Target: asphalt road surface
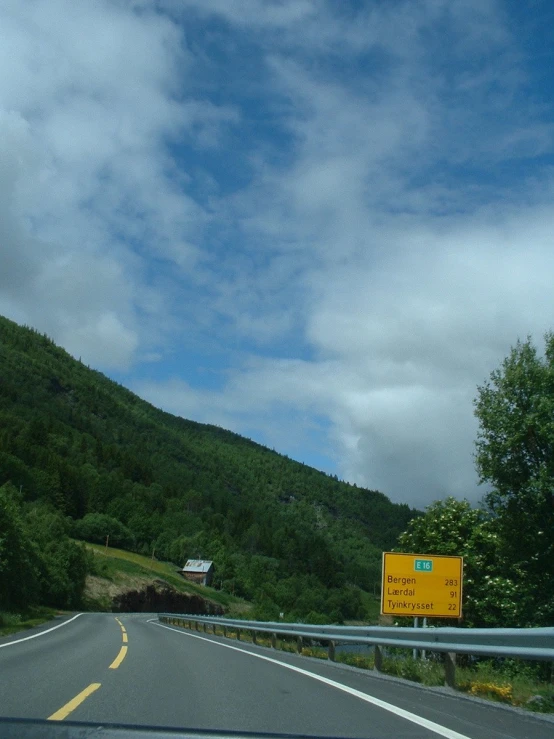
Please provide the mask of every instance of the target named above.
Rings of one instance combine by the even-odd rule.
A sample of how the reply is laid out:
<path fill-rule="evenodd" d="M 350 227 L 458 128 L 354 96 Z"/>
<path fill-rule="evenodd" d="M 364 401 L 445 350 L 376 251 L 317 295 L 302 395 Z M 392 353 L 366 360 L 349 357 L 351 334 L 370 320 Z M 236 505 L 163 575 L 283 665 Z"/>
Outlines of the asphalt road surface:
<path fill-rule="evenodd" d="M 453 739 L 553 739 L 554 721 L 510 708 L 455 695 L 452 691 L 434 691 L 339 665 L 158 624 L 153 614 L 83 614 L 0 640 L 0 716 L 8 717 L 167 726 L 193 729 L 284 733 L 371 739 L 426 739 L 440 736 Z"/>

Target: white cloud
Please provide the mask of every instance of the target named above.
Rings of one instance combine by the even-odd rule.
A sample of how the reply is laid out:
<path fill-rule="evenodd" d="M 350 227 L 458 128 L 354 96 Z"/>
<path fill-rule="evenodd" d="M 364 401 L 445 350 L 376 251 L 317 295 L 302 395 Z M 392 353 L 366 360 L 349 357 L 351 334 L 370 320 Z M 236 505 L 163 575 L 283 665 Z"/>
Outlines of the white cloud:
<path fill-rule="evenodd" d="M 420 506 L 447 493 L 477 497 L 471 451 L 476 428 L 471 406 L 476 389 L 519 337 L 532 333 L 538 341 L 553 320 L 553 174 L 545 163 L 553 148 L 553 122 L 549 110 L 529 92 L 533 73 L 506 4 L 492 0 L 437 0 L 363 4 L 289 0 L 187 0 L 182 3 L 48 0 L 42 3 L 7 0 L 0 11 L 0 66 L 9 71 L 0 81 L 0 311 L 44 330 L 91 365 L 129 370 L 127 382 L 163 408 L 250 434 L 295 457 L 319 443 L 342 476 Z M 132 368 L 134 361 L 150 362 L 151 381 L 137 380 Z M 198 376 L 202 367 L 213 373 L 205 387 Z"/>
<path fill-rule="evenodd" d="M 3 210 L 0 311 L 39 328 L 87 361 L 101 367 L 123 369 L 130 366 L 140 343 L 155 344 L 164 337 L 159 325 L 171 325 L 168 302 L 150 286 L 148 255 L 189 274 L 202 251 L 196 242 L 207 216 L 187 193 L 188 173 L 176 170 L 166 145 L 180 136 L 190 136 L 198 147 L 215 147 L 223 129 L 237 120 L 237 111 L 187 96 L 191 60 L 184 43 L 183 29 L 167 17 L 156 13 L 152 4 L 125 4 L 103 1 L 75 4 L 66 0 L 42 2 L 8 0 L 0 12 L 0 64 L 6 72 L 0 81 L 0 121 L 3 165 L 0 174 Z"/>
<path fill-rule="evenodd" d="M 477 427 L 471 411 L 477 385 L 483 383 L 517 339 L 533 333 L 538 340 L 553 323 L 554 301 L 549 288 L 550 275 L 554 273 L 553 212 L 540 208 L 512 215 L 501 230 L 480 218 L 475 224 L 454 224 L 450 232 L 426 232 L 423 249 L 412 251 L 418 235 L 396 234 L 402 248 L 383 260 L 382 266 L 359 265 L 347 267 L 332 276 L 323 272 L 308 329 L 310 338 L 321 355 L 334 357 L 338 377 L 334 395 L 337 437 L 344 451 L 343 473 L 346 477 L 386 491 L 397 499 L 407 498 L 420 504 L 449 492 L 473 498 L 477 495 L 471 453 Z"/>
<path fill-rule="evenodd" d="M 152 401 L 174 411 L 242 431 L 255 427 L 261 439 L 295 456 L 301 456 L 298 414 L 329 419 L 328 450 L 343 477 L 420 506 L 447 494 L 479 498 L 472 454 L 476 430 L 472 401 L 478 388 L 518 339 L 532 333 L 538 338 L 553 323 L 554 303 L 549 285 L 554 266 L 553 211 L 543 190 L 552 191 L 547 170 L 541 182 L 486 183 L 487 172 L 465 186 L 447 170 L 466 162 L 510 160 L 522 154 L 507 143 L 540 139 L 540 151 L 551 149 L 547 125 L 524 122 L 516 115 L 510 127 L 503 118 L 496 129 L 487 125 L 477 140 L 463 129 L 476 113 L 442 103 L 443 84 L 419 58 L 411 74 L 419 83 L 412 87 L 400 68 L 369 96 L 328 79 L 304 64 L 272 54 L 268 62 L 276 92 L 290 102 L 282 118 L 295 143 L 292 163 L 270 167 L 262 160 L 254 186 L 230 200 L 255 251 L 281 255 L 288 266 L 291 326 L 302 329 L 312 359 L 289 361 L 267 358 L 236 363 L 218 391 L 193 389 L 175 380 L 168 384 L 143 382 L 136 387 Z M 260 322 L 271 316 L 252 283 L 242 294 L 238 315 L 252 305 L 260 311 Z M 487 9 L 492 46 L 505 42 L 510 34 L 494 25 L 492 6 Z M 468 24 L 464 50 L 488 28 Z M 271 267 L 256 276 L 263 286 L 271 283 Z M 479 100 L 493 78 L 475 82 Z M 520 81 L 515 74 L 504 82 L 516 92 Z M 231 289 L 220 297 L 221 304 L 237 300 Z M 452 122 L 452 110 L 461 111 L 460 120 Z M 278 430 L 272 421 L 279 412 Z M 310 430 L 300 424 L 300 435 Z"/>
<path fill-rule="evenodd" d="M 335 459 L 341 476 L 362 486 L 383 490 L 394 499 L 422 506 L 431 500 L 451 494 L 476 500 L 481 494 L 471 456 L 477 429 L 472 402 L 477 390 L 517 340 L 532 332 L 538 341 L 554 319 L 551 277 L 554 272 L 554 210 L 539 207 L 514 213 L 498 227 L 494 210 L 438 229 L 415 227 L 408 234 L 391 226 L 376 238 L 396 245 L 375 264 L 371 257 L 331 270 L 320 268 L 311 275 L 312 297 L 308 302 L 307 335 L 315 356 L 311 361 L 252 359 L 231 371 L 221 390 L 195 390 L 175 379 L 169 383 L 141 382 L 135 388 L 154 403 L 178 413 L 239 431 L 256 428 L 259 438 L 293 456 L 302 457 L 301 435 L 306 443 L 312 429 L 299 423 L 299 416 L 329 418 L 327 455 Z"/>

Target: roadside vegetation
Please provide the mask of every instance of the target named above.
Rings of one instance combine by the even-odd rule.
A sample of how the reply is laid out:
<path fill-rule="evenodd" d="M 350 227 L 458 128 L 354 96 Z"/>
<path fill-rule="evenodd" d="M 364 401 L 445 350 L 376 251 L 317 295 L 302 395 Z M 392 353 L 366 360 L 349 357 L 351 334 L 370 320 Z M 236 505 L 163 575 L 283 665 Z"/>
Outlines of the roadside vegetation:
<path fill-rule="evenodd" d="M 22 613 L 6 612 L 0 612 L 0 637 L 7 636 L 20 631 L 36 627 L 52 619 L 57 615 L 61 615 L 63 613 L 52 609 L 44 607 L 35 607 L 27 610 Z"/>
<path fill-rule="evenodd" d="M 73 609 L 80 607 L 87 573 L 91 565 L 91 560 L 84 547 L 72 541 L 69 536 L 69 522 L 52 506 L 43 502 L 26 503 L 20 491 L 11 484 L 0 485 L 0 612 L 26 615 L 43 604 L 51 608 Z"/>
<path fill-rule="evenodd" d="M 537 712 L 554 713 L 554 685 L 551 681 L 551 665 L 544 663 L 532 663 L 506 659 L 502 660 L 483 659 L 474 661 L 472 665 L 456 666 L 456 688 L 473 696 L 513 705 Z M 383 661 L 382 673 L 430 686 L 444 686 L 444 668 L 439 653 L 427 659 L 415 659 L 406 652 L 402 655 L 386 657 Z M 375 669 L 373 656 L 362 656 L 351 653 L 338 652 L 335 660 L 362 669 Z M 308 656 L 320 656 L 313 653 Z"/>

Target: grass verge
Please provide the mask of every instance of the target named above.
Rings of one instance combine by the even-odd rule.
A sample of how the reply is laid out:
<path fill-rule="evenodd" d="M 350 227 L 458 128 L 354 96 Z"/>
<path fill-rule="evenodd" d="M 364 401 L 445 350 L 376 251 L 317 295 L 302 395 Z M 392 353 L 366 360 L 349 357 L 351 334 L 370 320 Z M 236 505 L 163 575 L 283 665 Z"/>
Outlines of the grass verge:
<path fill-rule="evenodd" d="M 469 668 L 461 667 L 457 669 L 457 687 L 462 690 L 472 695 L 528 709 L 536 712 L 547 713 L 554 713 L 554 685 L 552 681 L 552 666 L 545 663 L 541 664 L 525 663 L 507 659 L 498 664 L 491 660 L 479 662 L 476 666 Z"/>
<path fill-rule="evenodd" d="M 0 612 L 0 637 L 9 635 L 38 626 L 52 619 L 56 615 L 60 613 L 59 611 L 45 607 L 34 607 L 23 613 Z"/>

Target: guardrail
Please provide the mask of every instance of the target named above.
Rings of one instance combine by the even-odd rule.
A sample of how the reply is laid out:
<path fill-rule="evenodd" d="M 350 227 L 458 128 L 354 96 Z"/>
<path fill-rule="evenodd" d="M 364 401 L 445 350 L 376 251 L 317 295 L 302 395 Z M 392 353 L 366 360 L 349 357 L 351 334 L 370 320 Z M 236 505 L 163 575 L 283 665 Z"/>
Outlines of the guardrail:
<path fill-rule="evenodd" d="M 301 652 L 304 641 L 309 640 L 327 644 L 329 660 L 335 660 L 335 649 L 338 644 L 361 644 L 374 646 L 375 670 L 382 671 L 383 647 L 393 647 L 445 653 L 445 683 L 451 687 L 455 686 L 456 654 L 468 654 L 478 656 L 509 657 L 531 660 L 554 661 L 554 628 L 478 629 L 467 629 L 444 627 L 414 628 L 318 625 L 276 622 L 262 622 L 183 614 L 158 614 L 159 622 L 200 630 L 201 624 L 205 633 L 210 626 L 215 635 L 217 626 L 221 627 L 225 637 L 228 629 L 234 630 L 239 641 L 243 630 L 251 632 L 252 640 L 256 644 L 256 634 L 270 634 L 271 646 L 276 649 L 277 636 L 297 638 L 297 651 Z"/>

